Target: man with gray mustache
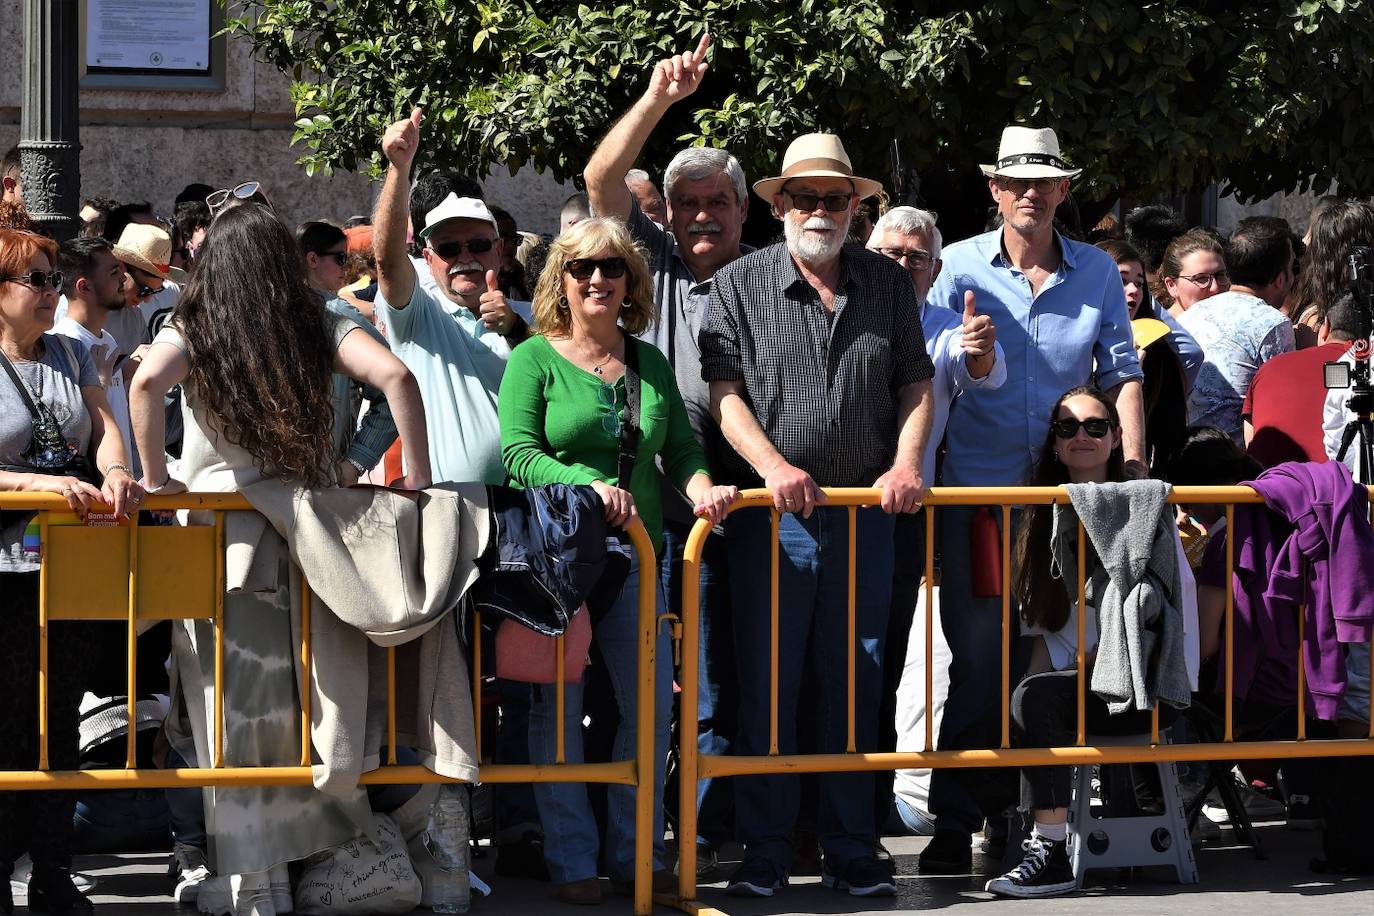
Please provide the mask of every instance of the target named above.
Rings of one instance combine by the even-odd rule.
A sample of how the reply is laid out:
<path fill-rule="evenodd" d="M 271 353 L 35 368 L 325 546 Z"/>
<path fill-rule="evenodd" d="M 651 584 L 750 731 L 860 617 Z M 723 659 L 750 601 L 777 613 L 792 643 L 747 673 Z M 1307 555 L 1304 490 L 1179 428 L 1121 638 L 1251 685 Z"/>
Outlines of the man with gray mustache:
<path fill-rule="evenodd" d="M 804 676 L 815 675 L 820 702 L 816 717 L 820 753 L 844 752 L 848 741 L 849 671 L 854 666 L 853 733 L 856 751 L 876 751 L 883 658 L 894 566 L 894 514 L 919 512 L 926 490 L 923 467 L 932 421 L 932 361 L 926 350 L 915 289 L 906 271 L 885 256 L 845 242 L 857 202 L 882 190 L 879 182 L 857 176 L 838 136 L 809 133 L 789 145 L 780 174 L 753 186 L 783 223 L 785 241 L 753 252 L 716 273 L 701 343 L 703 377 L 710 385 L 712 411 L 733 451 L 723 454 L 719 478 L 744 487 L 767 487 L 778 524 L 777 752 L 796 754 L 799 690 Z M 772 512 L 756 507 L 734 513 L 724 531 L 730 562 L 740 700 L 737 755 L 768 755 L 772 741 Z M 870 772 L 819 776 L 818 832 L 824 856 L 823 883 L 856 896 L 893 895 L 893 873 L 875 857 L 874 777 Z M 733 895 L 767 897 L 786 884 L 799 798 L 798 776 L 739 776 L 735 787 L 737 832 L 746 852 L 727 889 Z M 856 509 L 852 536 L 847 511 L 825 508 L 822 487 L 880 488 L 880 506 Z M 853 644 L 848 624 L 849 556 L 856 556 Z"/>
<path fill-rule="evenodd" d="M 641 337 L 668 355 L 694 431 L 714 469 L 721 449 L 728 449 L 710 412 L 710 392 L 702 377 L 698 341 L 716 271 L 753 249 L 739 242 L 748 207 L 745 174 L 736 158 L 724 150 L 689 146 L 674 157 L 665 172 L 666 230 L 644 213 L 626 181 L 648 138 L 670 106 L 694 94 L 708 68 L 705 58 L 712 39 L 705 33 L 695 49 L 657 63 L 644 94 L 610 130 L 589 161 L 583 175 L 594 214 L 622 218 L 649 257 L 659 318 Z M 722 538 L 709 538 L 704 548 L 701 566 L 701 665 L 698 734 L 701 753 L 727 754 L 734 731 L 736 697 L 726 554 Z M 716 851 L 732 834 L 731 780 L 703 781 L 699 796 L 698 875 L 706 879 L 715 869 Z M 682 550 L 695 519 L 690 502 L 665 480 L 663 487 L 664 525 L 664 585 L 671 611 L 680 610 Z"/>

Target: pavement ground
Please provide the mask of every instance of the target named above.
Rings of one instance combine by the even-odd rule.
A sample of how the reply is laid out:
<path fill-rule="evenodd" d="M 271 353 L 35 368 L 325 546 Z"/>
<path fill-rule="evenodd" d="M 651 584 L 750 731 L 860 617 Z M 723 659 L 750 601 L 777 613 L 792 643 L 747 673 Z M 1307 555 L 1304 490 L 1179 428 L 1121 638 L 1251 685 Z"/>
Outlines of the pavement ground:
<path fill-rule="evenodd" d="M 724 877 L 735 862 L 723 858 L 721 880 L 701 888 L 700 901 L 730 916 L 791 916 L 795 914 L 842 914 L 860 916 L 919 910 L 935 910 L 979 903 L 1023 916 L 1051 914 L 1134 914 L 1278 916 L 1282 914 L 1320 912 L 1325 916 L 1374 913 L 1374 879 L 1337 878 L 1312 872 L 1308 862 L 1320 854 L 1320 834 L 1271 825 L 1258 828 L 1268 859 L 1258 861 L 1250 848 L 1234 845 L 1230 829 L 1224 829 L 1221 840 L 1198 848 L 1197 857 L 1202 884 L 1178 886 L 1170 869 L 1149 869 L 1135 875 L 1103 871 L 1090 872 L 1085 890 L 1071 897 L 1037 901 L 995 901 L 981 889 L 987 877 L 1000 872 L 999 862 L 974 850 L 975 877 L 923 878 L 916 876 L 917 856 L 928 840 L 901 836 L 884 841 L 896 861 L 899 889 L 897 898 L 863 900 L 823 888 L 817 876 L 799 876 L 769 900 L 743 900 L 724 894 Z M 166 855 L 160 854 L 78 857 L 77 868 L 99 879 L 93 898 L 100 916 L 166 916 L 196 912 L 170 902 Z M 492 878 L 493 857 L 479 853 L 473 867 L 496 888 L 490 899 L 474 899 L 471 912 L 480 916 L 528 916 L 631 913 L 630 898 L 613 896 L 608 883 L 602 884 L 607 896 L 599 907 L 576 908 L 553 900 L 548 883 Z M 677 911 L 659 905 L 654 914 L 666 916 Z M 16 913 L 27 913 L 20 896 Z"/>

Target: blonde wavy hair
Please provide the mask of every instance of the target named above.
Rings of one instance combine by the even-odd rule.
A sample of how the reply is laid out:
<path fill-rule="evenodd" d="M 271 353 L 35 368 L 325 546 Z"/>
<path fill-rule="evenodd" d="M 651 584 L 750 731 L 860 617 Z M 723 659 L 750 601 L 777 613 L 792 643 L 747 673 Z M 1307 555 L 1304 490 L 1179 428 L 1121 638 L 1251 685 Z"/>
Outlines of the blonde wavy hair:
<path fill-rule="evenodd" d="M 620 319 L 626 331 L 633 335 L 644 333 L 657 318 L 652 282 L 646 258 L 621 220 L 602 217 L 581 220 L 552 243 L 534 293 L 532 305 L 536 332 L 546 337 L 566 337 L 571 335 L 571 316 L 565 290 L 564 265 L 571 259 L 599 257 L 606 253 L 624 258 L 627 263 L 627 288 Z"/>

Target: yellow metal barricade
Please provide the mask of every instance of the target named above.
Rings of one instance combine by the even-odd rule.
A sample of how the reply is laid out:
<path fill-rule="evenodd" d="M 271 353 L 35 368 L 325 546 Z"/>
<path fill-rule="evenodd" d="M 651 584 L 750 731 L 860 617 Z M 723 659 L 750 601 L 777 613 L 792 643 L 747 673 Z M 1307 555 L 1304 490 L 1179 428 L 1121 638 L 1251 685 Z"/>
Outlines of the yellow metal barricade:
<path fill-rule="evenodd" d="M 42 550 L 39 584 L 39 765 L 36 771 L 0 771 L 0 790 L 208 787 L 312 784 L 310 729 L 311 592 L 302 589 L 302 641 L 299 658 L 302 706 L 300 763 L 296 766 L 230 767 L 223 766 L 223 711 L 224 512 L 253 509 L 239 494 L 202 493 L 147 497 L 144 510 L 200 510 L 213 512 L 214 525 L 93 527 L 49 524 L 51 515 L 71 513 L 64 498 L 54 494 L 0 493 L 0 510 L 36 510 Z M 128 639 L 128 739 L 124 769 L 48 770 L 48 624 L 55 620 L 126 620 Z M 150 769 L 137 767 L 135 727 L 137 632 L 139 623 L 189 619 L 214 620 L 215 662 L 213 760 L 210 768 Z M 627 530 L 638 559 L 639 605 L 637 741 L 634 759 L 590 764 L 565 763 L 564 730 L 563 637 L 556 639 L 556 763 L 541 765 L 482 765 L 479 775 L 483 783 L 574 782 L 636 786 L 635 914 L 651 912 L 655 681 L 658 573 L 653 547 L 641 522 L 635 517 Z M 362 774 L 360 782 L 367 785 L 454 782 L 423 767 L 396 764 L 395 648 L 388 649 L 388 761 L 378 769 Z M 481 760 L 481 614 L 474 614 L 471 667 L 476 741 L 474 757 Z"/>
<path fill-rule="evenodd" d="M 658 901 L 690 913 L 716 913 L 696 901 L 697 790 L 701 779 L 746 775 L 852 772 L 934 767 L 1006 767 L 1168 761 L 1332 757 L 1374 754 L 1374 698 L 1369 738 L 1310 740 L 1306 739 L 1301 622 L 1298 666 L 1297 740 L 1235 741 L 1233 731 L 1234 650 L 1234 588 L 1226 588 L 1223 644 L 1225 689 L 1224 736 L 1222 742 L 1184 745 L 1160 743 L 1158 705 L 1154 709 L 1148 745 L 1096 747 L 1087 744 L 1085 722 L 1085 614 L 1078 614 L 1077 734 L 1075 746 L 1051 748 L 1012 748 L 1010 740 L 1010 658 L 1012 623 L 1011 533 L 1012 507 L 1069 502 L 1065 488 L 933 488 L 926 498 L 924 567 L 925 617 L 925 729 L 923 750 L 911 752 L 855 752 L 855 664 L 856 508 L 878 505 L 882 491 L 875 489 L 828 489 L 824 510 L 845 509 L 849 520 L 848 583 L 848 745 L 845 753 L 781 755 L 778 748 L 779 556 L 778 533 L 780 517 L 767 490 L 747 490 L 731 510 L 766 507 L 772 515 L 771 585 L 770 710 L 769 754 L 758 756 L 722 756 L 698 754 L 698 680 L 700 669 L 700 563 L 704 545 L 713 527 L 703 519 L 694 526 L 685 546 L 683 567 L 679 817 L 678 821 L 679 877 L 678 898 L 659 896 Z M 932 726 L 934 542 L 939 506 L 997 506 L 1001 508 L 1001 739 L 999 748 L 936 751 Z M 1178 487 L 1170 495 L 1171 504 L 1226 505 L 1227 532 L 1234 532 L 1235 505 L 1264 502 L 1250 487 Z M 1084 530 L 1078 525 L 1077 605 L 1083 608 L 1087 551 L 1083 549 Z M 1226 547 L 1226 581 L 1231 583 L 1235 545 L 1229 536 Z M 756 610 L 736 607 L 736 614 Z"/>

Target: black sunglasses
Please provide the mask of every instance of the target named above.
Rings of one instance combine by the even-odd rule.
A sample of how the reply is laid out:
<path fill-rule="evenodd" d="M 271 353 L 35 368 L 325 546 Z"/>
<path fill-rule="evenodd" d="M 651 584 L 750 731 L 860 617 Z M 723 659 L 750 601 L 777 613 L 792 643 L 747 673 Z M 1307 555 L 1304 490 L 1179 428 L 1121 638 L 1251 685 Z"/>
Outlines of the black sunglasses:
<path fill-rule="evenodd" d="M 335 252 L 327 251 L 312 252 L 322 259 L 332 259 L 340 267 L 345 267 L 349 260 L 349 254 L 345 251 L 339 251 Z"/>
<path fill-rule="evenodd" d="M 470 253 L 475 255 L 485 253 L 491 250 L 495 243 L 495 239 L 485 238 L 475 238 L 465 242 L 461 241 L 453 241 L 438 243 L 431 243 L 429 247 L 440 257 L 446 260 L 452 260 L 460 256 L 465 249 Z"/>
<path fill-rule="evenodd" d="M 46 286 L 50 286 L 57 292 L 61 292 L 64 285 L 64 275 L 58 271 L 48 271 L 34 270 L 24 275 L 0 277 L 0 281 L 8 282 L 13 281 L 22 283 L 40 291 Z"/>
<path fill-rule="evenodd" d="M 829 212 L 841 212 L 848 208 L 852 194 L 838 194 L 819 195 L 808 193 L 795 193 L 788 191 L 783 191 L 791 198 L 794 209 L 804 212 L 813 212 L 819 203 L 824 202 L 825 209 Z"/>
<path fill-rule="evenodd" d="M 627 265 L 626 259 L 622 257 L 610 257 L 601 259 L 583 258 L 569 259 L 564 265 L 564 270 L 577 280 L 590 280 L 598 267 L 604 279 L 616 279 L 622 277 L 626 273 Z"/>
<path fill-rule="evenodd" d="M 1081 427 L 1091 438 L 1100 439 L 1108 435 L 1112 428 L 1112 424 L 1109 419 L 1099 418 L 1093 418 L 1081 421 L 1076 418 L 1064 418 L 1053 421 L 1051 427 L 1058 438 L 1067 440 L 1075 437 Z"/>

